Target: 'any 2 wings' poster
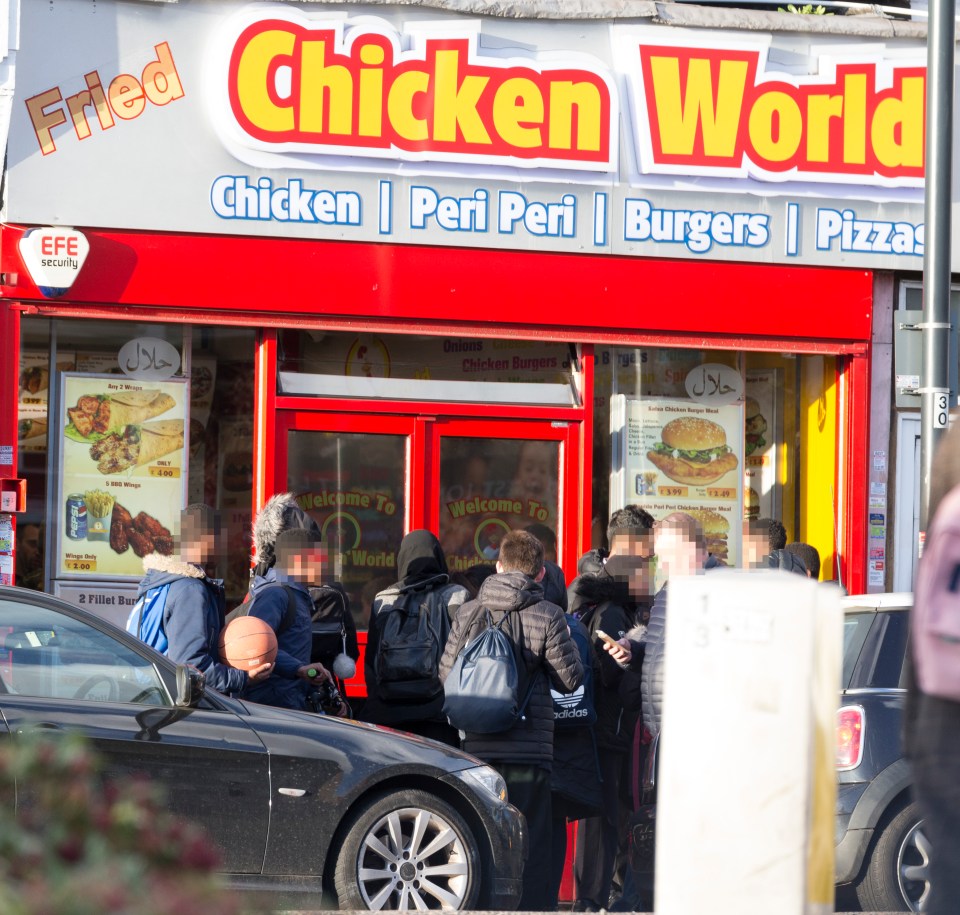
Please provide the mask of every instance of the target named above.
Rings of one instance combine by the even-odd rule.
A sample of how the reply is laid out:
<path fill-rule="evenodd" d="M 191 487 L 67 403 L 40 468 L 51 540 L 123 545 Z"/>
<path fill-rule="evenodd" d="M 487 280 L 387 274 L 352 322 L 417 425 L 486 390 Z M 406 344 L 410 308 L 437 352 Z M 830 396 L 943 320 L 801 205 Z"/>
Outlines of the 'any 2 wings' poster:
<path fill-rule="evenodd" d="M 59 526 L 57 577 L 115 578 L 143 576 L 142 558 L 151 552 L 172 555 L 187 481 L 186 431 L 189 427 L 187 380 L 152 382 L 131 381 L 120 376 L 63 373 L 57 433 L 60 437 L 59 511 L 63 514 Z"/>

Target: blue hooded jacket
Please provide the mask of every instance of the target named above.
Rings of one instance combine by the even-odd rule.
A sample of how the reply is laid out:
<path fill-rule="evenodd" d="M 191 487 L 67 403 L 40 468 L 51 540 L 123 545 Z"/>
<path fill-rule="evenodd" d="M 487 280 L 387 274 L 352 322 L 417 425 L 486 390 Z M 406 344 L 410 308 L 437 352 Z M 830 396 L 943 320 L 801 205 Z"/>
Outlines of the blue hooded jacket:
<path fill-rule="evenodd" d="M 311 663 L 313 602 L 306 584 L 290 579 L 278 578 L 276 567 L 271 567 L 264 576 L 255 577 L 251 592 L 249 615 L 264 619 L 278 635 L 278 651 L 274 669 L 266 681 L 249 684 L 242 698 L 263 704 L 305 710 L 309 687 L 306 681 L 297 676 L 298 668 Z M 277 632 L 287 613 L 288 595 L 281 583 L 291 588 L 296 601 L 296 614 L 292 624 L 282 632 Z"/>
<path fill-rule="evenodd" d="M 144 557 L 143 564 L 146 574 L 139 586 L 138 597 L 150 589 L 170 583 L 164 608 L 164 630 L 169 643 L 165 653 L 173 662 L 194 666 L 203 673 L 208 686 L 224 693 L 238 693 L 246 686 L 247 676 L 245 672 L 220 663 L 217 646 L 224 623 L 225 600 L 222 582 L 208 578 L 200 567 L 174 558 L 155 553 Z"/>

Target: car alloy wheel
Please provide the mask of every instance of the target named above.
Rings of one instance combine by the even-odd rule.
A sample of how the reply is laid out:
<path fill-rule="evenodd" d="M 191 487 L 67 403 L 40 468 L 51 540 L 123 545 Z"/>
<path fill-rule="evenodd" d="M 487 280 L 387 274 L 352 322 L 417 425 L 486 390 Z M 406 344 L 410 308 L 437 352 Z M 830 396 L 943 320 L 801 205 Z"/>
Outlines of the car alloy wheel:
<path fill-rule="evenodd" d="M 476 843 L 464 820 L 452 806 L 422 791 L 407 791 L 389 795 L 374 802 L 358 815 L 349 828 L 337 866 L 336 883 L 341 909 L 363 908 L 374 911 L 456 910 L 474 907 L 479 890 L 479 857 Z"/>
<path fill-rule="evenodd" d="M 918 912 L 923 910 L 930 888 L 929 861 L 930 846 L 929 841 L 923 831 L 923 822 L 918 822 L 906 835 L 900 845 L 897 858 L 897 871 L 900 890 L 911 911 Z"/>

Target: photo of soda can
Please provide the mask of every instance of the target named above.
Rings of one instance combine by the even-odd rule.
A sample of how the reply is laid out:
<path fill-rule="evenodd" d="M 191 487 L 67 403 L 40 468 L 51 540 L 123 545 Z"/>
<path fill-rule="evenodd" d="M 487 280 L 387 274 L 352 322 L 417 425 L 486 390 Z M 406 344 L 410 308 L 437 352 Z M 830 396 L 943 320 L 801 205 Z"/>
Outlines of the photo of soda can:
<path fill-rule="evenodd" d="M 75 540 L 82 540 L 87 538 L 87 508 L 83 494 L 75 493 L 68 495 L 66 502 L 66 533 L 68 538 Z"/>

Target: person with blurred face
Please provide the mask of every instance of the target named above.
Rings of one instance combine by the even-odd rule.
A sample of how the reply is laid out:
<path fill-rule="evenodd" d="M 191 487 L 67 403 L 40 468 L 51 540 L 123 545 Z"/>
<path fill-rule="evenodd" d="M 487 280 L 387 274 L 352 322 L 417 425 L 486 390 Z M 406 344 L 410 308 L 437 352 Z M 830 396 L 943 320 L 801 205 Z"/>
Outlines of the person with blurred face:
<path fill-rule="evenodd" d="M 770 518 L 761 518 L 744 522 L 743 531 L 743 566 L 749 569 L 766 568 L 779 569 L 806 576 L 807 571 L 801 557 L 785 549 L 787 537 L 785 527 L 780 521 Z"/>
<path fill-rule="evenodd" d="M 629 667 L 643 665 L 643 714 L 645 726 L 653 736 L 659 731 L 662 685 L 663 638 L 665 626 L 667 587 L 670 580 L 703 572 L 708 559 L 704 538 L 698 522 L 691 516 L 682 512 L 674 512 L 658 522 L 655 529 L 654 541 L 658 565 L 658 575 L 663 583 L 655 597 L 646 631 L 640 638 L 637 633 L 628 633 L 614 645 L 606 644 L 603 648 L 618 664 Z"/>
<path fill-rule="evenodd" d="M 275 540 L 276 563 L 263 577 L 256 580 L 252 590 L 249 614 L 265 621 L 277 635 L 278 650 L 274 668 L 268 679 L 253 684 L 245 690 L 243 698 L 264 704 L 309 711 L 308 697 L 310 686 L 332 680 L 331 674 L 319 663 L 311 663 L 313 601 L 308 588 L 320 582 L 325 559 L 325 550 L 318 532 L 306 529 L 292 528 L 280 532 Z M 288 611 L 291 601 L 296 609 L 291 618 Z"/>
<path fill-rule="evenodd" d="M 578 831 L 575 867 L 576 891 L 575 909 L 579 911 L 598 911 L 608 906 L 619 843 L 619 824 L 621 811 L 620 790 L 624 781 L 638 711 L 625 709 L 620 693 L 624 670 L 603 647 L 600 630 L 615 639 L 622 639 L 646 613 L 654 593 L 656 561 L 654 553 L 653 518 L 638 505 L 630 505 L 613 513 L 608 526 L 609 555 L 605 558 L 598 552 L 581 560 L 582 574 L 571 584 L 569 592 L 571 612 L 587 627 L 592 644 L 597 717 L 596 732 L 603 782 L 603 815 L 583 820 Z"/>
<path fill-rule="evenodd" d="M 163 611 L 163 627 L 168 643 L 164 653 L 174 662 L 193 666 L 202 672 L 208 685 L 223 693 L 240 693 L 250 685 L 261 682 L 269 677 L 273 664 L 265 664 L 248 672 L 235 669 L 221 663 L 217 649 L 220 633 L 225 623 L 225 600 L 222 582 L 207 576 L 205 566 L 215 564 L 221 527 L 219 514 L 208 505 L 197 503 L 189 506 L 180 513 L 179 557 L 154 552 L 143 558 L 145 574 L 139 586 L 138 598 L 151 589 L 169 585 Z"/>

